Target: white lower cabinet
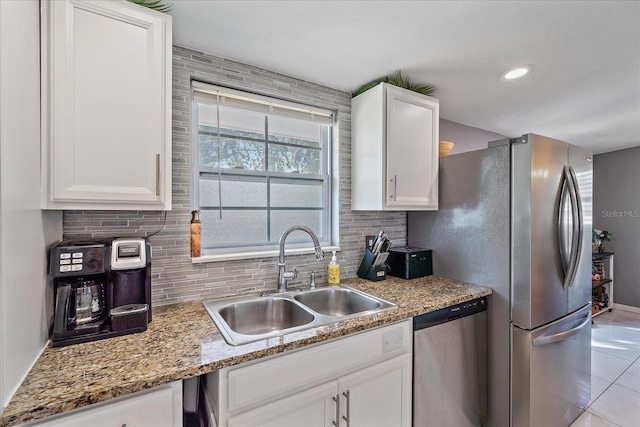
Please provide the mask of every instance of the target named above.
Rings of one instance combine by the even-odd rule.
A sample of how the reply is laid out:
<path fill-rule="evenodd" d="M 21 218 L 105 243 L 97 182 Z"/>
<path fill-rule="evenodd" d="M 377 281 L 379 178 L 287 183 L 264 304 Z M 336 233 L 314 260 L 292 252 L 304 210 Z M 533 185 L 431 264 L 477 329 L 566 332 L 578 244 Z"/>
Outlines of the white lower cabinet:
<path fill-rule="evenodd" d="M 368 427 L 411 426 L 412 380 L 412 358 L 409 353 L 340 378 L 340 395 L 345 403 L 340 405 L 341 419 L 347 427 Z"/>
<path fill-rule="evenodd" d="M 260 427 L 267 426 L 290 427 L 306 426 L 347 427 L 386 427 L 390 426 L 407 427 L 411 426 L 412 378 L 412 350 L 411 323 L 406 321 L 299 350 L 230 368 L 226 368 L 207 375 L 205 391 L 210 411 L 209 417 L 213 424 L 219 427 Z"/>
<path fill-rule="evenodd" d="M 306 426 L 329 427 L 339 425 L 351 427 L 368 427 L 409 426 L 411 411 L 410 387 L 411 383 L 411 355 L 403 355 L 316 387 L 229 418 L 228 427 L 291 427 Z"/>
<path fill-rule="evenodd" d="M 336 410 L 337 404 L 335 400 L 338 395 L 338 386 L 336 380 L 310 389 L 297 394 L 262 406 L 229 418 L 228 427 L 275 427 L 294 426 L 317 427 L 331 427 L 333 422 L 336 418 Z"/>
<path fill-rule="evenodd" d="M 41 420 L 26 424 L 25 427 L 85 427 L 89 426 L 112 427 L 182 427 L 182 381 L 177 381 L 172 383 L 159 386 L 154 388 L 100 403 L 95 404 Z"/>

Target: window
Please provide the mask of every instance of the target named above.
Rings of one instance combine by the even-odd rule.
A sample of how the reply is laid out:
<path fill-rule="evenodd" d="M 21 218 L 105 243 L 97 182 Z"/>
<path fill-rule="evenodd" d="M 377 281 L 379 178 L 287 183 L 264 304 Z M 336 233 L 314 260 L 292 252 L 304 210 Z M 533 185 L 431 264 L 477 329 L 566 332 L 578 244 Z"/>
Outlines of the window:
<path fill-rule="evenodd" d="M 306 225 L 316 232 L 323 246 L 330 245 L 332 236 L 331 205 L 331 146 L 333 130 L 333 113 L 329 111 L 193 81 L 193 91 L 192 174 L 192 204 L 194 209 L 200 209 L 202 225 L 202 246 L 206 255 L 266 251 L 276 249 L 280 235 L 292 225 Z M 295 232 L 287 240 L 287 248 L 310 246 L 307 234 Z"/>

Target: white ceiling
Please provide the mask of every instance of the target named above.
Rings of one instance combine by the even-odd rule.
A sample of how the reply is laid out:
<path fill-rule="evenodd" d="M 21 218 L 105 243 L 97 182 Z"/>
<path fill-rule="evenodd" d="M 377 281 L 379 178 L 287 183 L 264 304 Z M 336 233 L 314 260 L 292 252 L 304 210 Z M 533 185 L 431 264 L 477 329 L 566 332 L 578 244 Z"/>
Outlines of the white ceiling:
<path fill-rule="evenodd" d="M 440 99 L 441 118 L 513 137 L 532 132 L 567 141 L 601 153 L 640 145 L 640 1 L 252 1 L 166 0 L 173 5 L 174 43 L 337 89 L 351 92 L 368 82 L 400 70 L 414 81 L 438 86 L 434 96 Z M 534 64 L 534 72 L 518 81 L 504 82 L 497 77 L 503 70 L 519 64 Z"/>

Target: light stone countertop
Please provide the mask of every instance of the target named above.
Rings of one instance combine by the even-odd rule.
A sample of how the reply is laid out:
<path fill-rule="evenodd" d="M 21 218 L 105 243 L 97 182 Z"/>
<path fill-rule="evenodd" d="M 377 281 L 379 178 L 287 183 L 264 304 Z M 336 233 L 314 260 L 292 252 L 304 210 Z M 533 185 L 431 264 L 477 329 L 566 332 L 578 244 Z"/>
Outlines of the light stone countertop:
<path fill-rule="evenodd" d="M 395 303 L 399 307 L 378 314 L 370 315 L 240 346 L 231 346 L 226 343 L 200 301 L 187 302 L 153 308 L 153 321 L 146 332 L 59 348 L 47 347 L 30 372 L 0 417 L 0 427 L 11 426 L 78 408 L 163 384 L 204 374 L 226 367 L 402 320 L 476 298 L 492 294 L 491 289 L 433 276 L 407 280 L 391 277 L 379 282 L 372 282 L 359 278 L 344 280 L 343 284 Z"/>

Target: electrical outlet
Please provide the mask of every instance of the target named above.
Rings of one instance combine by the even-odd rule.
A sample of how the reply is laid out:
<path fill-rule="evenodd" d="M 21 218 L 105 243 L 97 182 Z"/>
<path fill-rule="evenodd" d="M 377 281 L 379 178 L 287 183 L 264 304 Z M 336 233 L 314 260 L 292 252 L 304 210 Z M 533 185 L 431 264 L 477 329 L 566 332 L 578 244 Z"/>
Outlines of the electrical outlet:
<path fill-rule="evenodd" d="M 371 247 L 375 238 L 376 238 L 376 235 L 367 235 L 366 238 L 366 247 Z"/>

